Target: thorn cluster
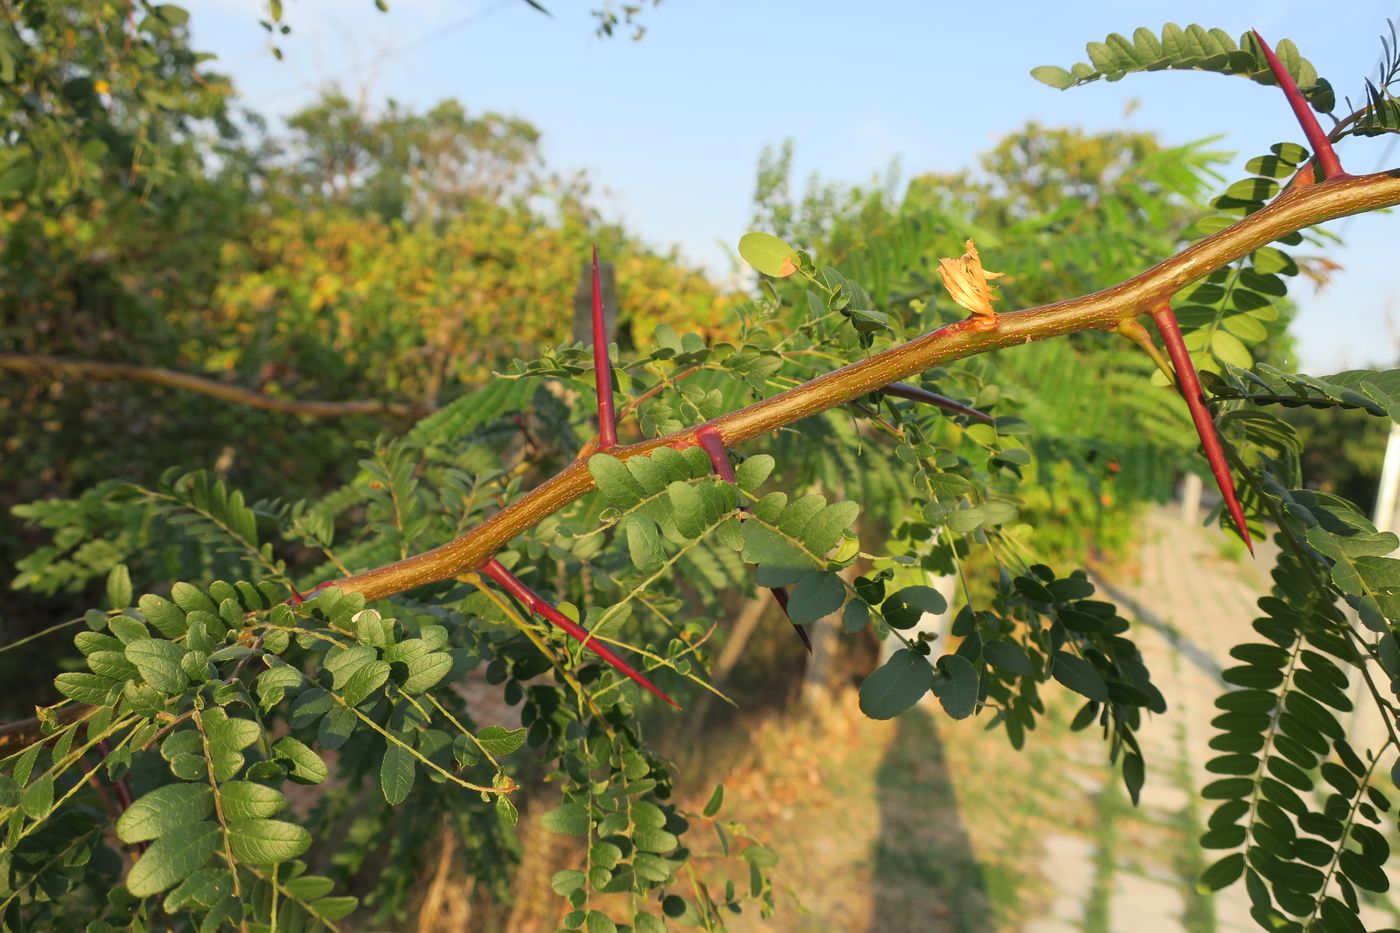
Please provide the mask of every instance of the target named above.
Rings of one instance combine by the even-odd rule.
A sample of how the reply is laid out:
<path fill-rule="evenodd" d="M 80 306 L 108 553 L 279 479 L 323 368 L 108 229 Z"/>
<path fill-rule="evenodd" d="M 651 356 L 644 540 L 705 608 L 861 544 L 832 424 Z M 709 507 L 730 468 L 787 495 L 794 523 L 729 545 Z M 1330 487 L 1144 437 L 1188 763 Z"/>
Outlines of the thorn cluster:
<path fill-rule="evenodd" d="M 721 434 L 717 429 L 710 425 L 705 425 L 698 429 L 695 436 L 697 445 L 701 447 L 709 457 L 714 472 L 722 479 L 732 484 L 737 484 L 737 477 L 728 457 L 728 453 Z M 771 588 L 774 597 L 803 643 L 809 655 L 813 653 L 813 645 L 806 628 L 792 621 L 788 609 L 788 595 L 784 587 Z M 740 510 L 747 511 L 747 506 L 741 503 Z"/>

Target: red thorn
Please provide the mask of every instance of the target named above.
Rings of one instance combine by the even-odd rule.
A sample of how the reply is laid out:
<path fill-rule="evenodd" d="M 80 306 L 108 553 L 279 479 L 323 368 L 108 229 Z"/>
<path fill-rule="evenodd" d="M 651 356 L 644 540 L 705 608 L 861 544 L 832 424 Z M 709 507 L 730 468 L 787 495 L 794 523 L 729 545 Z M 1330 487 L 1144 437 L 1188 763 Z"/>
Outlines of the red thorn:
<path fill-rule="evenodd" d="M 1200 383 L 1173 311 L 1169 305 L 1165 304 L 1151 315 L 1162 336 L 1167 353 L 1176 371 L 1178 386 L 1188 406 L 1209 465 L 1233 521 L 1252 555 L 1253 547 L 1243 512 L 1228 465 L 1217 429 L 1207 409 Z"/>
<path fill-rule="evenodd" d="M 737 484 L 736 474 L 730 461 L 721 433 L 713 425 L 705 425 L 696 430 L 696 442 L 708 455 L 715 473 L 722 479 L 732 484 Z M 805 628 L 792 621 L 788 611 L 788 595 L 785 589 L 779 587 L 770 589 L 776 600 L 803 642 L 809 654 L 813 652 L 812 642 Z M 747 506 L 740 504 L 739 511 L 748 512 Z"/>
<path fill-rule="evenodd" d="M 737 482 L 735 472 L 729 458 L 723 438 L 719 430 L 712 425 L 707 424 L 700 427 L 695 433 L 696 444 L 704 450 L 710 459 L 714 472 L 722 479 L 732 484 Z"/>
<path fill-rule="evenodd" d="M 599 441 L 597 449 L 601 451 L 617 446 L 616 421 L 613 395 L 611 366 L 609 358 L 596 246 L 593 246 L 592 269 L 592 325 L 595 377 L 599 424 Z"/>
<path fill-rule="evenodd" d="M 676 709 L 682 709 L 678 704 L 623 660 L 605 645 L 594 639 L 589 632 L 567 617 L 523 583 L 493 557 L 479 571 L 494 581 L 513 597 L 526 606 L 532 614 L 539 614 L 573 638 L 590 649 L 616 670 Z"/>
<path fill-rule="evenodd" d="M 304 593 L 299 592 L 295 587 L 289 585 L 292 591 L 292 596 L 288 599 L 288 603 L 293 606 L 298 605 L 313 597 L 318 592 L 330 586 L 334 585 L 335 580 L 328 580 L 316 585 Z"/>
<path fill-rule="evenodd" d="M 961 404 L 947 397 L 908 383 L 900 382 L 892 382 L 879 391 L 886 395 L 928 404 L 949 412 L 963 415 L 978 421 L 989 424 L 993 423 L 995 419 L 991 416 L 976 409 Z"/>
<path fill-rule="evenodd" d="M 1283 92 L 1313 151 L 1313 157 L 1321 168 L 1324 179 L 1328 180 L 1346 175 L 1327 135 L 1323 130 L 1311 108 L 1299 89 L 1296 82 L 1257 30 L 1251 30 L 1260 45 L 1270 69 Z"/>

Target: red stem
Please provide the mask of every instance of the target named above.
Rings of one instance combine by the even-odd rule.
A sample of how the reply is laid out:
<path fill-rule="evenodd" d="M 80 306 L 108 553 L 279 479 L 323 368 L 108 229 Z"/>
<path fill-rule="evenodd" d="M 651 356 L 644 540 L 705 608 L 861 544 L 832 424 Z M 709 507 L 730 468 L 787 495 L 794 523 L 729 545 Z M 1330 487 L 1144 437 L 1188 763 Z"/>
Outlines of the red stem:
<path fill-rule="evenodd" d="M 525 606 L 533 614 L 538 614 L 590 649 L 616 670 L 679 711 L 679 705 L 619 657 L 605 645 L 594 639 L 588 631 L 567 617 L 523 583 L 493 557 L 479 571 L 494 581 L 509 594 Z"/>
<path fill-rule="evenodd" d="M 1344 171 L 1328 137 L 1321 127 L 1314 113 L 1292 77 L 1273 51 L 1257 30 L 1251 30 L 1260 45 L 1270 69 L 1281 88 L 1313 151 L 1313 155 L 1321 170 L 1325 180 L 1347 176 Z"/>
<path fill-rule="evenodd" d="M 947 397 L 908 383 L 900 382 L 891 382 L 880 391 L 886 395 L 928 404 L 949 412 L 963 415 L 983 423 L 991 424 L 995 420 L 992 416 L 973 408 L 961 404 Z"/>
<path fill-rule="evenodd" d="M 706 452 L 717 475 L 727 482 L 737 485 L 736 475 L 720 432 L 711 425 L 704 425 L 695 434 L 697 444 Z M 771 588 L 772 594 L 803 643 L 809 655 L 813 654 L 813 644 L 806 629 L 792 621 L 788 611 L 788 595 L 784 587 Z M 741 503 L 739 507 L 741 511 L 748 511 L 747 507 Z"/>
<path fill-rule="evenodd" d="M 1207 409 L 1197 374 L 1185 344 L 1171 305 L 1164 304 L 1151 315 L 1162 336 L 1167 353 L 1176 371 L 1178 386 L 1189 409 L 1209 465 L 1231 517 L 1252 555 L 1253 547 L 1243 512 L 1227 462 L 1217 429 Z"/>
<path fill-rule="evenodd" d="M 602 451 L 617 446 L 616 419 L 613 395 L 611 366 L 609 358 L 596 246 L 593 247 L 592 268 L 592 325 L 595 377 L 599 424 L 599 440 L 597 450 Z"/>

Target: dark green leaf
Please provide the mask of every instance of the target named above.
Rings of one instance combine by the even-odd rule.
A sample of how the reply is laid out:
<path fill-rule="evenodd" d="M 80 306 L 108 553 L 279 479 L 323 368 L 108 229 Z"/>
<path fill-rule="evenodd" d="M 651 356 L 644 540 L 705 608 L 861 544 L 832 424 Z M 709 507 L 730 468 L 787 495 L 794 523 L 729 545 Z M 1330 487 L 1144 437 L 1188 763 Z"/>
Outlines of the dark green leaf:
<path fill-rule="evenodd" d="M 902 630 L 911 628 L 918 624 L 925 614 L 939 615 L 947 610 L 947 604 L 945 599 L 935 588 L 919 585 L 904 588 L 890 595 L 881 606 L 881 613 L 890 627 Z"/>
<path fill-rule="evenodd" d="M 976 710 L 979 691 L 979 680 L 976 668 L 965 658 L 955 654 L 939 658 L 931 679 L 931 688 L 950 717 L 960 720 L 969 716 Z"/>
<path fill-rule="evenodd" d="M 118 838 L 127 843 L 137 843 L 156 839 L 168 832 L 190 823 L 205 820 L 213 811 L 213 796 L 211 788 L 206 784 L 174 784 L 158 788 L 137 799 L 118 819 L 115 827 Z"/>
<path fill-rule="evenodd" d="M 801 578 L 791 592 L 787 609 L 792 622 L 801 625 L 809 624 L 838 610 L 844 601 L 846 592 L 844 583 L 836 574 L 827 572 L 811 572 Z"/>
<path fill-rule="evenodd" d="M 229 843 L 237 860 L 256 865 L 270 865 L 282 863 L 303 854 L 310 846 L 311 838 L 306 829 L 299 825 L 284 821 L 265 819 L 230 820 L 228 828 Z"/>
<path fill-rule="evenodd" d="M 148 897 L 159 893 L 182 881 L 204 865 L 219 846 L 219 829 L 211 822 L 192 822 L 168 832 L 153 842 L 133 865 L 126 879 L 126 888 L 135 897 Z"/>
<path fill-rule="evenodd" d="M 1103 678 L 1090 662 L 1064 651 L 1056 651 L 1053 656 L 1054 662 L 1052 673 L 1055 679 L 1068 688 L 1091 700 L 1105 703 L 1108 699 L 1108 690 Z"/>
<path fill-rule="evenodd" d="M 391 805 L 398 805 L 406 799 L 412 788 L 415 776 L 415 761 L 413 755 L 405 748 L 398 744 L 388 743 L 381 762 L 380 777 L 380 787 L 387 803 Z"/>
<path fill-rule="evenodd" d="M 887 662 L 868 676 L 860 685 L 859 702 L 861 710 L 872 719 L 890 719 L 917 703 L 932 687 L 932 673 L 928 662 L 920 655 L 908 649 L 898 649 Z"/>
<path fill-rule="evenodd" d="M 1198 889 L 1202 894 L 1220 890 L 1232 884 L 1239 879 L 1244 869 L 1244 857 L 1242 853 L 1233 853 L 1217 861 L 1203 872 L 1197 884 Z"/>

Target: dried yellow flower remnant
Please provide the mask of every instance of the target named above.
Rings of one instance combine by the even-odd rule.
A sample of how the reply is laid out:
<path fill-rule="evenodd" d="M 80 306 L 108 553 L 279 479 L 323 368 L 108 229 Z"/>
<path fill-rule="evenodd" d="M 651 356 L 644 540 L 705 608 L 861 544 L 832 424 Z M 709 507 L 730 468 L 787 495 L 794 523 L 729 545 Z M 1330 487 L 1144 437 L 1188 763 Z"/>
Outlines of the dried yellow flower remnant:
<path fill-rule="evenodd" d="M 965 253 L 957 259 L 940 258 L 940 272 L 944 285 L 955 302 L 976 316 L 995 319 L 996 315 L 992 306 L 994 286 L 989 284 L 990 279 L 1002 277 L 1004 273 L 987 272 L 983 267 L 973 240 L 969 239 L 965 244 Z"/>

